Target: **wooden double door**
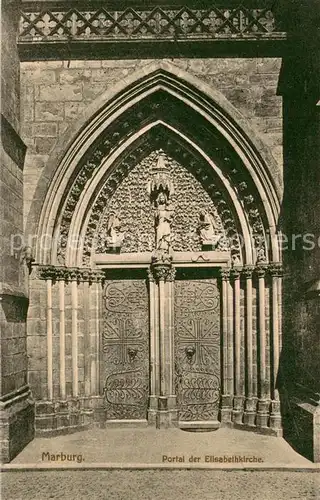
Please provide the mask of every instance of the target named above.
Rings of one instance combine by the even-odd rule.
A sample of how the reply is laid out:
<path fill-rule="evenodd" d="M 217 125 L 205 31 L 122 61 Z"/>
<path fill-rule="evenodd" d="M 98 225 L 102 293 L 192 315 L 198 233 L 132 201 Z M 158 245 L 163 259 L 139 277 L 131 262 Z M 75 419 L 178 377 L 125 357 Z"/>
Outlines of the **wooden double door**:
<path fill-rule="evenodd" d="M 101 373 L 104 389 L 107 420 L 147 420 L 150 396 L 157 397 L 151 391 L 150 381 L 152 372 L 162 376 L 161 364 L 165 365 L 172 364 L 172 370 L 163 370 L 163 373 L 171 373 L 174 394 L 167 394 L 176 401 L 176 411 L 178 423 L 192 423 L 201 427 L 202 423 L 218 421 L 220 390 L 220 292 L 214 272 L 188 269 L 178 269 L 174 280 L 171 284 L 172 300 L 164 302 L 172 309 L 170 313 L 173 321 L 169 334 L 169 342 L 156 362 L 150 354 L 150 346 L 160 340 L 152 329 L 150 320 L 152 303 L 145 270 L 122 272 L 115 275 L 104 283 L 103 298 L 103 309 L 102 354 Z"/>

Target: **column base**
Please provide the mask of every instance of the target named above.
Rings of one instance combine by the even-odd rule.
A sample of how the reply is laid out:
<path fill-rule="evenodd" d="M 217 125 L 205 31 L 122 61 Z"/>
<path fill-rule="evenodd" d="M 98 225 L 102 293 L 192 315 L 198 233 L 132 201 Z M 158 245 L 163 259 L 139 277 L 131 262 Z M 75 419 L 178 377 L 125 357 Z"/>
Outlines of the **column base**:
<path fill-rule="evenodd" d="M 232 420 L 234 423 L 241 424 L 243 420 L 243 404 L 244 398 L 241 396 L 235 396 L 233 400 Z"/>
<path fill-rule="evenodd" d="M 265 400 L 259 399 L 258 401 L 258 405 L 256 417 L 256 426 L 259 427 L 263 428 L 268 427 L 270 402 L 269 400 Z"/>
<path fill-rule="evenodd" d="M 229 395 L 229 394 L 222 395 L 221 402 L 220 417 L 221 423 L 225 423 L 232 422 L 232 412 L 233 396 Z"/>
<path fill-rule="evenodd" d="M 247 397 L 245 400 L 244 422 L 245 425 L 254 427 L 256 424 L 256 415 L 257 399 L 252 397 Z"/>
<path fill-rule="evenodd" d="M 271 429 L 280 430 L 282 427 L 282 422 L 280 410 L 280 401 L 274 400 L 272 401 L 271 402 L 271 409 L 270 420 L 269 424 Z"/>
<path fill-rule="evenodd" d="M 170 395 L 168 396 L 150 396 L 149 400 L 148 419 L 148 424 L 154 426 L 157 428 L 161 428 L 176 427 L 178 420 L 178 412 L 176 408 L 176 395 Z"/>
<path fill-rule="evenodd" d="M 156 415 L 156 428 L 161 429 L 165 429 L 173 427 L 177 427 L 178 419 L 178 414 L 177 410 L 159 410 Z"/>

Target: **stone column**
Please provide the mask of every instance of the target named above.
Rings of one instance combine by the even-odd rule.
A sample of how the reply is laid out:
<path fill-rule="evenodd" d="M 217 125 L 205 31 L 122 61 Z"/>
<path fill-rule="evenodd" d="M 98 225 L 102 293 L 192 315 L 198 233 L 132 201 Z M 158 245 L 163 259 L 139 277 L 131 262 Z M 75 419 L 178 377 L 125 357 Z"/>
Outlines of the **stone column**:
<path fill-rule="evenodd" d="M 271 388 L 272 388 L 271 395 L 271 403 L 270 427 L 278 431 L 281 429 L 281 422 L 280 403 L 279 392 L 277 386 L 278 371 L 279 367 L 280 347 L 280 328 L 279 305 L 279 290 L 281 290 L 281 281 L 282 271 L 281 264 L 272 264 L 269 269 L 271 275 L 272 297 L 272 359 Z"/>
<path fill-rule="evenodd" d="M 168 403 L 168 407 L 172 409 L 176 409 L 176 400 L 174 379 L 175 375 L 174 341 L 174 281 L 176 272 L 174 268 L 171 268 L 166 277 L 165 289 L 166 295 L 166 321 L 168 333 L 168 342 L 167 365 L 168 387 L 169 398 Z"/>
<path fill-rule="evenodd" d="M 53 400 L 53 341 L 52 308 L 52 279 L 46 279 L 47 291 L 47 323 L 46 327 L 47 331 L 47 378 L 48 396 L 48 400 Z"/>
<path fill-rule="evenodd" d="M 91 296 L 92 304 L 91 309 L 90 322 L 93 326 L 92 331 L 90 337 L 90 350 L 91 354 L 90 359 L 91 359 L 90 366 L 91 393 L 95 395 L 99 395 L 99 370 L 98 366 L 99 352 L 99 336 L 100 332 L 99 325 L 99 287 L 100 285 L 98 280 L 93 278 L 93 281 L 91 287 Z"/>
<path fill-rule="evenodd" d="M 71 344 L 72 358 L 72 393 L 73 397 L 78 397 L 78 324 L 77 326 L 78 318 L 78 292 L 77 288 L 78 286 L 76 273 L 70 273 L 71 283 Z"/>
<path fill-rule="evenodd" d="M 158 405 L 156 415 L 156 424 L 158 428 L 173 426 L 177 419 L 176 397 L 173 393 L 174 383 L 174 358 L 172 318 L 172 290 L 175 271 L 170 264 L 162 263 L 155 263 L 152 267 L 152 271 L 154 276 L 158 292 L 155 296 L 158 300 L 155 309 L 157 319 L 154 323 L 155 331 L 153 346 L 153 352 L 157 355 L 157 349 L 156 344 L 158 344 L 158 353 L 159 365 L 160 385 L 157 399 Z"/>
<path fill-rule="evenodd" d="M 229 393 L 230 388 L 228 382 L 228 284 L 230 276 L 230 269 L 221 268 L 220 271 L 221 284 L 222 316 L 221 328 L 222 334 L 222 389 L 221 412 L 221 422 L 231 422 L 232 402 L 232 394 Z"/>
<path fill-rule="evenodd" d="M 233 290 L 234 298 L 233 302 L 234 324 L 234 391 L 233 406 L 232 419 L 234 423 L 241 424 L 243 415 L 243 407 L 244 397 L 242 390 L 243 385 L 241 381 L 241 341 L 240 318 L 240 269 L 234 268 L 231 271 L 231 277 L 233 280 Z"/>
<path fill-rule="evenodd" d="M 83 273 L 83 281 L 82 285 L 83 295 L 83 315 L 84 325 L 83 329 L 84 359 L 84 393 L 87 398 L 91 395 L 91 361 L 90 342 L 91 332 L 90 317 L 90 313 L 91 287 L 91 278 L 89 273 Z"/>
<path fill-rule="evenodd" d="M 256 271 L 258 279 L 258 309 L 259 313 L 258 330 L 259 358 L 258 384 L 259 390 L 258 407 L 256 423 L 258 427 L 268 427 L 268 422 L 270 401 L 269 396 L 269 388 L 266 379 L 266 335 L 265 320 L 266 322 L 265 313 L 265 282 L 266 266 L 262 265 L 256 268 Z"/>
<path fill-rule="evenodd" d="M 159 366 L 159 347 L 158 330 L 159 332 L 157 317 L 158 319 L 158 293 L 157 286 L 154 275 L 151 269 L 148 270 L 149 290 L 149 295 L 150 299 L 149 304 L 149 312 L 150 344 L 150 389 L 148 413 L 148 423 L 153 426 L 156 422 L 156 418 L 158 406 L 159 386 L 160 371 Z"/>
<path fill-rule="evenodd" d="M 245 362 L 246 391 L 244 421 L 245 425 L 253 426 L 255 425 L 256 405 L 256 399 L 253 393 L 253 319 L 253 311 L 252 279 L 252 275 L 254 267 L 247 266 L 243 269 L 242 274 L 245 280 L 245 341 L 246 363 Z"/>
<path fill-rule="evenodd" d="M 59 326 L 60 342 L 59 349 L 60 371 L 59 375 L 60 383 L 60 396 L 62 400 L 66 400 L 66 381 L 65 358 L 65 297 L 65 282 L 63 278 L 58 278 L 59 288 Z"/>

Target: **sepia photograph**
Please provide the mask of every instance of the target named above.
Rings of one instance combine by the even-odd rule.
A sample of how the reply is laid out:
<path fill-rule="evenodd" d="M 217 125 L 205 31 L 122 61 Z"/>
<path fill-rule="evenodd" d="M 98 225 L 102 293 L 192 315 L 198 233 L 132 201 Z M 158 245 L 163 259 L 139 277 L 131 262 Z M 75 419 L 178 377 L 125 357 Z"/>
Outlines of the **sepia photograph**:
<path fill-rule="evenodd" d="M 320 500 L 320 0 L 2 0 L 1 7 L 0 331 L 1 495 L 2 500 L 169 500 Z"/>

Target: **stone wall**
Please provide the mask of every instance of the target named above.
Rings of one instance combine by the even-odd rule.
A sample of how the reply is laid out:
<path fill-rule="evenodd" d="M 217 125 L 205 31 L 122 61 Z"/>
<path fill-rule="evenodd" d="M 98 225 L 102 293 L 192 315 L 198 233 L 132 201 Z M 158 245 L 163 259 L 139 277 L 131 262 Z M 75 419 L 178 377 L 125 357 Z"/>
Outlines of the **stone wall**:
<path fill-rule="evenodd" d="M 25 283 L 26 266 L 23 261 L 22 249 L 23 245 L 23 168 L 25 152 L 25 146 L 19 135 L 20 117 L 19 78 L 19 62 L 16 45 L 16 32 L 18 17 L 17 4 L 10 1 L 2 11 L 1 29 L 2 35 L 1 53 L 2 67 L 1 76 L 2 80 L 1 91 L 1 161 L 0 184 L 1 228 L 0 245 L 1 249 L 0 266 L 0 294 L 1 362 L 1 400 L 0 404 L 1 418 L 1 459 L 5 462 L 9 461 L 33 438 L 33 406 L 29 398 L 29 390 L 27 381 L 26 318 L 28 302 Z"/>
<path fill-rule="evenodd" d="M 284 346 L 282 356 L 282 390 L 285 410 L 285 433 L 299 451 L 315 461 L 320 461 L 320 427 L 319 423 L 320 415 L 320 344 L 319 340 L 320 314 L 319 288 L 320 284 L 320 200 L 319 196 L 320 174 L 319 164 L 320 150 L 320 106 L 317 105 L 320 94 L 314 91 L 312 80 L 315 86 L 319 83 L 320 67 L 309 72 L 305 72 L 307 63 L 301 67 L 299 61 L 285 61 L 283 70 L 286 77 L 282 91 L 284 98 L 284 134 L 285 142 L 284 175 L 285 184 L 283 210 L 284 225 L 289 244 L 284 256 L 285 271 L 284 292 Z"/>
<path fill-rule="evenodd" d="M 65 61 L 27 62 L 21 63 L 22 137 L 28 147 L 24 176 L 25 218 L 27 217 L 38 179 L 57 138 L 61 136 L 69 125 L 80 119 L 81 114 L 92 101 L 121 79 L 152 62 L 152 60 L 142 60 Z M 195 75 L 220 92 L 242 113 L 252 128 L 270 148 L 282 171 L 282 98 L 276 95 L 280 66 L 280 59 L 196 59 L 182 59 L 170 59 L 170 62 Z"/>

